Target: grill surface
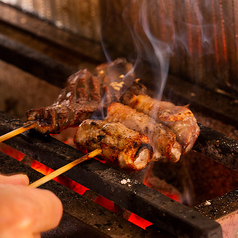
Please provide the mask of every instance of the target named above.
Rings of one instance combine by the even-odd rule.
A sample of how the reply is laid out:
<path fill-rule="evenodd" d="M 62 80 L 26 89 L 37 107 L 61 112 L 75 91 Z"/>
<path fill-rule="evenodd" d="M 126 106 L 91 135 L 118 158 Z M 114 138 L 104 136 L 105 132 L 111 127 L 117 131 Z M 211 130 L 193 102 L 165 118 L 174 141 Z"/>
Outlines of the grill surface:
<path fill-rule="evenodd" d="M 146 186 L 130 177 L 130 175 L 101 163 L 95 160 L 90 160 L 76 167 L 65 173 L 67 177 L 98 193 L 119 205 L 150 221 L 155 225 L 170 232 L 175 235 L 198 237 L 222 237 L 220 225 L 197 212 L 193 209 L 185 206 Z M 44 164 L 53 169 L 56 169 L 64 165 L 69 161 L 75 160 L 83 155 L 73 148 L 66 145 L 51 137 L 42 135 L 31 131 L 6 141 L 9 145 L 28 156 Z M 0 129 L 1 134 L 5 133 L 22 125 L 19 121 L 15 121 L 9 118 L 5 114 L 1 114 L 0 117 L 1 124 Z M 130 179 L 129 185 L 120 183 L 124 179 Z"/>

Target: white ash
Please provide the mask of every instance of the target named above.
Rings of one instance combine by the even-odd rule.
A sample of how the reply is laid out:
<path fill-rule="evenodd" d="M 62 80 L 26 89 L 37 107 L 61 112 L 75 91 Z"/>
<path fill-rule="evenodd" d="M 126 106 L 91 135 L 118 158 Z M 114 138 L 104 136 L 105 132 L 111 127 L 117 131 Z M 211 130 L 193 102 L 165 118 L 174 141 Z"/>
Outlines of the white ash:
<path fill-rule="evenodd" d="M 129 179 L 122 179 L 121 182 L 121 184 L 126 184 L 131 182 L 131 180 Z"/>
<path fill-rule="evenodd" d="M 211 204 L 211 202 L 207 200 L 204 204 L 206 206 L 210 206 Z"/>

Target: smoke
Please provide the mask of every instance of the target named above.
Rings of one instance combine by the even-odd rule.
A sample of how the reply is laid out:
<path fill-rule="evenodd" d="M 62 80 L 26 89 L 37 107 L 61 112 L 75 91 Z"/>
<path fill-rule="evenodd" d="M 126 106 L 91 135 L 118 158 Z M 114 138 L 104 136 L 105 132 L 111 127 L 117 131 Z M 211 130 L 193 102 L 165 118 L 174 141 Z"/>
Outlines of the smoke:
<path fill-rule="evenodd" d="M 224 74 L 224 67 L 216 67 L 216 65 L 225 65 L 227 60 L 227 44 L 225 36 L 224 20 L 226 16 L 223 2 L 218 0 L 206 0 L 202 1 L 196 0 L 123 0 L 117 1 L 103 0 L 103 12 L 101 32 L 101 42 L 107 61 L 112 61 L 118 57 L 126 57 L 129 61 L 134 63 L 134 67 L 138 77 L 142 77 L 146 67 L 150 68 L 152 73 L 151 82 L 155 82 L 157 99 L 162 97 L 166 82 L 169 73 L 182 78 L 190 80 L 194 84 L 199 83 L 206 85 L 205 79 L 209 78 L 215 82 L 218 78 L 217 76 Z"/>
<path fill-rule="evenodd" d="M 153 80 L 156 80 L 157 90 L 157 96 L 159 100 L 162 97 L 168 74 L 170 67 L 170 62 L 172 57 L 177 60 L 177 65 L 186 57 L 190 57 L 191 62 L 195 64 L 198 59 L 205 55 L 212 54 L 214 51 L 214 46 L 213 41 L 215 33 L 218 33 L 217 25 L 214 22 L 214 9 L 219 9 L 219 2 L 215 0 L 208 0 L 204 1 L 192 0 L 177 1 L 171 0 L 133 0 L 128 3 L 123 12 L 123 18 L 126 24 L 129 29 L 135 45 L 137 56 L 135 67 L 142 61 L 145 61 L 150 64 L 152 69 L 154 69 L 154 76 Z"/>

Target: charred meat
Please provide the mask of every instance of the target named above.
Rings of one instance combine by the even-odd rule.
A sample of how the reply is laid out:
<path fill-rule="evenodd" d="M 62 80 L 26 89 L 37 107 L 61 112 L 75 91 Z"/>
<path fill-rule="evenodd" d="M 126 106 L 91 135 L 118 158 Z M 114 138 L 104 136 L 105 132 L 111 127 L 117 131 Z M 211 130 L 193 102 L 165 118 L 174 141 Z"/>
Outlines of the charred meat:
<path fill-rule="evenodd" d="M 146 94 L 146 87 L 138 82 L 139 80 L 135 78 L 133 67 L 132 63 L 127 62 L 125 58 L 119 58 L 112 62 L 102 64 L 96 67 L 96 74 L 98 79 L 100 83 L 101 95 L 103 95 L 103 103 L 106 108 L 111 102 L 115 102 L 122 101 L 123 103 L 128 102 L 135 95 Z"/>
<path fill-rule="evenodd" d="M 130 107 L 119 103 L 112 103 L 108 108 L 107 116 L 105 120 L 109 122 L 119 122 L 127 127 L 140 133 L 148 136 L 151 144 L 154 150 L 154 154 L 155 158 L 153 159 L 158 159 L 162 157 L 165 157 L 175 162 L 180 159 L 181 151 L 181 147 L 177 141 L 176 142 L 176 137 L 174 133 L 167 127 L 159 123 L 156 123 L 155 120 L 148 116 L 143 113 L 138 112 Z"/>
<path fill-rule="evenodd" d="M 68 78 L 66 88 L 64 88 L 53 105 L 27 111 L 27 117 L 28 121 L 35 120 L 37 121 L 37 125 L 35 129 L 43 133 L 49 132 L 47 133 L 57 134 L 62 131 L 62 130 L 72 126 L 78 126 L 82 121 L 91 117 L 94 113 L 99 118 L 105 116 L 102 112 L 106 111 L 106 107 L 113 101 L 119 101 L 120 98 L 126 102 L 128 102 L 135 95 L 144 94 L 146 90 L 146 87 L 139 83 L 133 78 L 134 76 L 131 64 L 124 59 L 120 58 L 110 63 L 102 64 L 96 68 L 96 72 L 97 76 L 92 75 L 87 69 L 79 71 Z M 128 75 L 128 78 L 123 76 Z"/>
<path fill-rule="evenodd" d="M 101 98 L 99 84 L 98 79 L 92 75 L 87 69 L 79 71 L 68 78 L 66 87 L 61 93 L 56 101 L 50 106 L 44 107 L 37 109 L 32 109 L 27 111 L 27 115 L 28 121 L 33 120 L 37 120 L 38 123 L 35 129 L 43 133 L 49 132 L 53 134 L 56 134 L 66 128 L 79 125 L 82 121 L 90 117 L 94 111 L 98 108 Z"/>
<path fill-rule="evenodd" d="M 132 172 L 133 171 L 137 171 L 145 168 L 148 163 L 151 160 L 153 151 L 151 146 L 149 144 L 149 140 L 147 136 L 139 134 L 139 133 L 129 129 L 120 123 L 110 123 L 105 121 L 97 120 L 92 120 L 88 119 L 83 122 L 78 128 L 74 139 L 76 148 L 85 153 L 92 151 L 96 149 L 102 149 L 102 154 L 103 159 L 112 164 L 114 164 L 125 170 Z"/>
<path fill-rule="evenodd" d="M 188 152 L 193 146 L 200 133 L 200 129 L 197 123 L 196 119 L 193 114 L 188 107 L 184 106 L 176 106 L 172 103 L 163 101 L 159 101 L 150 97 L 146 95 L 139 95 L 134 97 L 129 101 L 129 106 L 136 109 L 137 111 L 145 114 L 156 120 L 157 122 L 167 126 L 176 134 L 177 140 L 180 144 L 182 148 L 182 153 Z"/>

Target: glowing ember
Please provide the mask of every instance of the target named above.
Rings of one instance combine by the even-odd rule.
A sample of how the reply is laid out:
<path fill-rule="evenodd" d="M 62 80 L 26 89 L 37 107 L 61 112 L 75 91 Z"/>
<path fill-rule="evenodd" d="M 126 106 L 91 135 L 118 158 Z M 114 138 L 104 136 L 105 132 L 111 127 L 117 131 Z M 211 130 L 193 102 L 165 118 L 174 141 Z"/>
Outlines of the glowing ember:
<path fill-rule="evenodd" d="M 15 159 L 19 161 L 21 161 L 25 155 L 22 153 L 3 143 L 0 143 L 0 151 L 1 151 L 6 154 Z"/>
<path fill-rule="evenodd" d="M 128 221 L 134 224 L 143 229 L 145 229 L 149 226 L 153 224 L 153 223 L 150 222 L 133 213 L 130 213 L 130 215 L 128 219 Z M 114 213 L 118 213 L 118 209 L 117 208 L 113 202 L 101 196 L 98 196 L 94 201 L 101 206 Z"/>
<path fill-rule="evenodd" d="M 154 167 L 150 167 L 147 171 L 145 175 L 143 183 L 147 186 L 155 190 L 176 201 L 182 203 L 183 201 L 183 197 L 182 195 L 175 187 L 168 183 L 163 179 L 161 179 L 154 174 L 152 168 Z"/>
<path fill-rule="evenodd" d="M 152 223 L 135 214 L 133 213 L 132 212 L 128 220 L 129 221 L 134 224 L 144 229 L 148 228 L 147 227 L 152 225 Z"/>
<path fill-rule="evenodd" d="M 110 211 L 115 213 L 116 212 L 115 205 L 113 202 L 101 196 L 98 196 L 95 200 L 96 203 Z"/>
<path fill-rule="evenodd" d="M 31 168 L 32 168 L 37 171 L 43 174 L 44 175 L 46 175 L 54 171 L 54 170 L 44 165 L 39 162 L 34 160 L 33 162 L 32 160 Z"/>

